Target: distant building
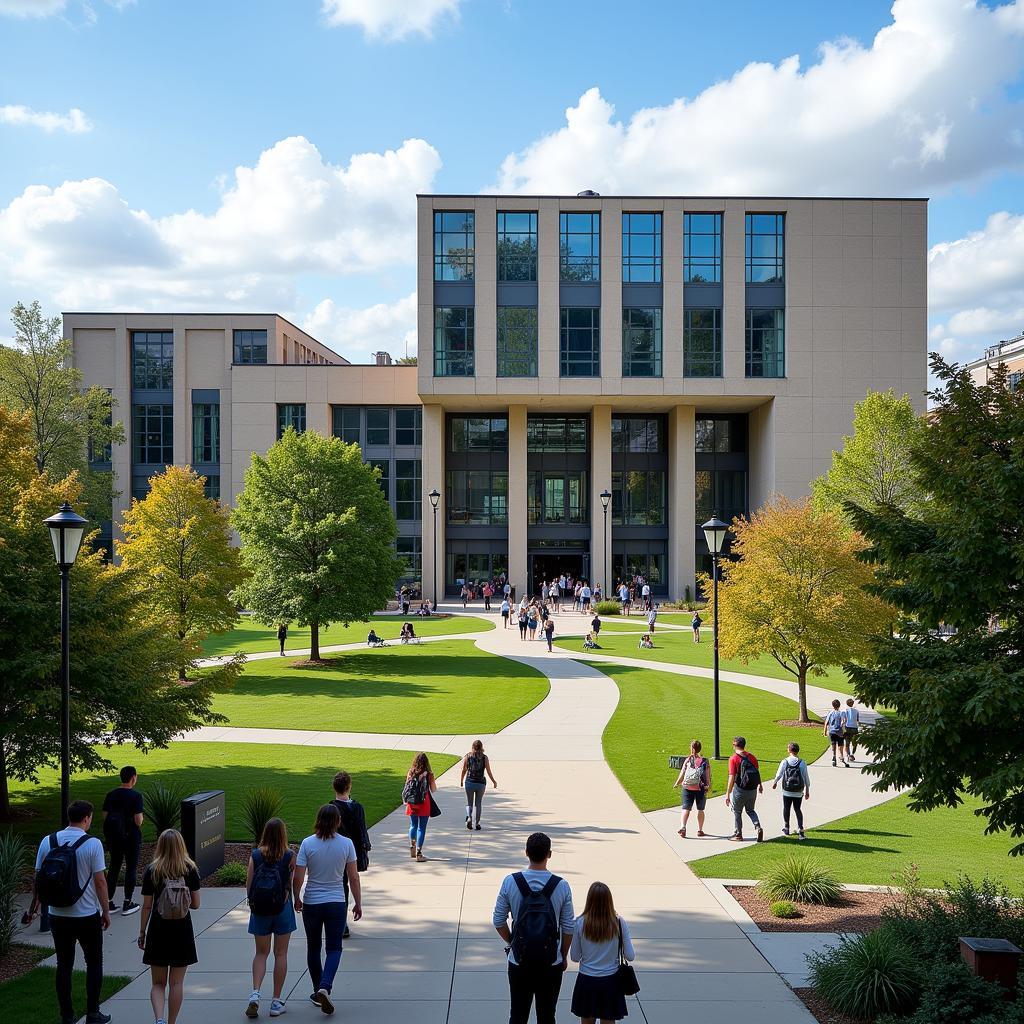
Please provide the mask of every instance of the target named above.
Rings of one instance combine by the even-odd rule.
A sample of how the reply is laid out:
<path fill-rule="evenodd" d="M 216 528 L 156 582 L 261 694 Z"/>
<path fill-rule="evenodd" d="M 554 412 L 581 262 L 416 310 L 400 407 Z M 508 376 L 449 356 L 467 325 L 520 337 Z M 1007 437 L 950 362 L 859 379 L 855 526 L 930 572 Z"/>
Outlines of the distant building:
<path fill-rule="evenodd" d="M 1024 332 L 1011 339 L 1002 341 L 987 348 L 983 357 L 966 363 L 966 367 L 976 382 L 983 383 L 988 381 L 993 370 L 1000 364 L 1005 364 L 1009 374 L 1009 386 L 1011 390 L 1016 390 L 1024 379 Z"/>

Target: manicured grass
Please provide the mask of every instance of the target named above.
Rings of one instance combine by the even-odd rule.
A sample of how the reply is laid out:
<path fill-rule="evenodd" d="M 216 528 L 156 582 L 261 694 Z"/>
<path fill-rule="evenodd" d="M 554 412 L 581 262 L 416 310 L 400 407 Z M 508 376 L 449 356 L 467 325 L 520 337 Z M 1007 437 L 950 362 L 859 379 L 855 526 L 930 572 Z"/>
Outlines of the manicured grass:
<path fill-rule="evenodd" d="M 612 677 L 618 685 L 621 699 L 603 735 L 603 748 L 607 762 L 642 812 L 679 804 L 679 792 L 671 787 L 678 773 L 668 767 L 669 755 L 688 753 L 691 740 L 700 738 L 705 755 L 713 756 L 713 684 L 711 680 L 601 662 L 588 663 Z M 773 775 L 789 741 L 795 739 L 801 744 L 801 754 L 810 762 L 819 757 L 827 744 L 819 728 L 795 728 L 778 726 L 775 721 L 795 718 L 797 709 L 794 701 L 737 684 L 720 683 L 720 704 L 723 754 L 731 753 L 731 740 L 734 735 L 745 735 L 748 749 L 760 760 L 764 773 Z M 713 764 L 713 793 L 723 795 L 728 776 L 725 761 Z"/>
<path fill-rule="evenodd" d="M 807 832 L 807 841 L 799 844 L 799 852 L 813 857 L 830 868 L 844 883 L 886 885 L 911 864 L 917 865 L 922 885 L 937 887 L 963 873 L 978 881 L 985 876 L 1005 882 L 1017 896 L 1024 894 L 1020 860 L 1007 855 L 1014 842 L 1008 835 L 983 836 L 985 820 L 972 813 L 981 804 L 972 800 L 955 809 L 944 808 L 917 814 L 908 808 L 909 797 L 905 795 Z M 741 849 L 691 862 L 691 868 L 702 877 L 737 878 L 760 878 L 767 867 L 793 854 L 797 844 L 790 839 L 780 838 L 758 845 L 751 844 Z M 825 797 L 819 789 L 813 799 Z"/>
<path fill-rule="evenodd" d="M 55 968 L 38 967 L 14 979 L 0 985 L 0 1014 L 4 1020 L 21 1024 L 53 1024 L 59 1018 L 54 985 Z M 73 975 L 73 1006 L 84 1015 L 86 1001 L 85 990 L 85 972 L 76 970 Z M 108 999 L 132 981 L 130 977 L 104 976 L 101 994 L 102 1001 Z"/>
<path fill-rule="evenodd" d="M 179 741 L 167 749 L 143 753 L 131 745 L 103 752 L 117 766 L 131 763 L 139 770 L 139 790 L 161 783 L 179 785 L 191 793 L 220 788 L 226 793 L 227 840 L 246 839 L 240 812 L 243 794 L 249 789 L 266 786 L 279 790 L 284 799 L 284 817 L 293 838 L 309 834 L 318 806 L 332 798 L 331 782 L 336 771 L 346 769 L 354 778 L 353 795 L 365 805 L 368 825 L 375 823 L 400 804 L 402 785 L 413 755 L 407 751 L 264 744 Z M 15 811 L 34 815 L 18 827 L 20 831 L 38 840 L 58 819 L 59 777 L 55 771 L 41 772 L 39 784 L 12 782 L 12 795 Z M 72 778 L 72 796 L 77 799 L 87 799 L 100 809 L 105 794 L 119 783 L 115 773 L 77 773 Z M 454 757 L 431 753 L 431 764 L 438 775 L 457 761 Z M 154 838 L 148 819 L 143 829 L 146 838 Z M 93 832 L 100 833 L 98 812 Z"/>
<path fill-rule="evenodd" d="M 436 734 L 459 732 L 493 733 L 516 720 L 543 700 L 549 689 L 548 679 L 533 668 L 478 650 L 470 640 L 452 640 L 412 646 L 393 645 L 383 649 L 367 649 L 328 656 L 329 668 L 297 668 L 288 658 L 251 661 L 231 691 L 216 696 L 213 708 L 228 717 L 230 725 L 246 727 L 277 727 L 339 731 Z"/>
<path fill-rule="evenodd" d="M 415 616 L 379 615 L 371 620 L 351 623 L 347 626 L 334 624 L 320 631 L 320 645 L 325 646 L 363 642 L 371 625 L 382 639 L 398 638 L 402 623 L 410 620 L 419 636 L 453 635 L 480 632 L 493 628 L 493 624 L 487 620 L 470 616 L 424 617 Z M 279 650 L 275 628 L 260 625 L 247 616 L 243 616 L 236 627 L 223 633 L 208 636 L 203 645 L 204 657 L 232 654 L 236 652 L 255 653 Z M 308 627 L 291 626 L 286 643 L 286 650 L 307 650 L 310 645 L 310 632 Z"/>

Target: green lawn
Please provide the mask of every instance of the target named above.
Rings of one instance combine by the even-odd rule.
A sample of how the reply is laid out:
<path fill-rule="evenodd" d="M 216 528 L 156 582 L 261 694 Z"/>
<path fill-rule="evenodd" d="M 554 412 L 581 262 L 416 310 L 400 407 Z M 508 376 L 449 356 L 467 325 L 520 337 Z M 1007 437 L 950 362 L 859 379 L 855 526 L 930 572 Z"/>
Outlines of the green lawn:
<path fill-rule="evenodd" d="M 701 739 L 705 754 L 713 756 L 713 684 L 711 680 L 601 662 L 589 663 L 612 677 L 618 685 L 621 699 L 603 735 L 603 747 L 606 760 L 642 812 L 677 805 L 680 793 L 672 788 L 677 773 L 668 767 L 669 755 L 688 753 L 691 739 Z M 826 742 L 819 728 L 792 728 L 775 725 L 776 721 L 795 718 L 797 709 L 794 701 L 737 684 L 722 682 L 720 689 L 721 736 L 723 754 L 730 753 L 732 736 L 745 735 L 748 749 L 772 772 L 786 752 L 786 744 L 795 737 L 801 745 L 801 753 L 810 763 L 823 752 Z M 724 762 L 713 765 L 713 792 L 724 793 L 728 773 Z"/>
<path fill-rule="evenodd" d="M 498 731 L 536 706 L 548 694 L 548 679 L 539 672 L 522 664 L 478 650 L 470 640 L 454 640 L 414 646 L 393 645 L 386 648 L 346 652 L 328 657 L 329 668 L 296 668 L 288 658 L 251 661 L 231 691 L 216 696 L 214 709 L 228 717 L 231 725 L 245 727 L 279 727 L 339 731 L 435 734 Z"/>
<path fill-rule="evenodd" d="M 176 742 L 170 748 L 143 753 L 131 745 L 103 752 L 116 766 L 131 763 L 139 770 L 139 790 L 158 783 L 180 785 L 192 793 L 210 789 L 225 790 L 228 840 L 245 840 L 240 811 L 243 794 L 251 788 L 269 786 L 279 790 L 284 799 L 284 817 L 293 838 L 309 834 L 318 806 L 332 798 L 331 782 L 335 773 L 343 768 L 353 774 L 353 795 L 365 805 L 368 825 L 378 821 L 401 803 L 401 788 L 413 755 L 407 751 L 242 743 Z M 53 826 L 58 817 L 59 777 L 55 771 L 41 772 L 39 784 L 12 782 L 11 789 L 15 813 L 33 815 L 18 828 L 34 839 Z M 99 809 L 105 794 L 118 784 L 116 771 L 109 773 L 76 773 L 72 778 L 72 797 L 88 799 Z M 432 766 L 438 775 L 457 761 L 454 757 L 431 753 Z M 154 838 L 147 821 L 145 828 L 146 838 Z"/>
<path fill-rule="evenodd" d="M 962 872 L 979 881 L 984 875 L 1003 881 L 1018 895 L 1024 894 L 1020 860 L 1007 855 L 1014 842 L 1007 835 L 983 836 L 984 820 L 973 813 L 979 802 L 971 801 L 958 808 L 916 813 L 908 809 L 909 796 L 902 796 L 807 832 L 807 841 L 799 844 L 801 854 L 808 854 L 829 867 L 845 883 L 885 885 L 893 883 L 893 876 L 914 863 L 918 868 L 922 885 L 938 888 Z M 740 878 L 760 878 L 767 866 L 793 854 L 796 844 L 790 839 L 779 839 L 691 862 L 690 866 L 701 877 Z"/>
<path fill-rule="evenodd" d="M 0 1014 L 4 1020 L 21 1024 L 53 1024 L 59 1017 L 54 986 L 55 969 L 47 967 L 37 967 L 23 975 L 0 985 Z M 75 971 L 73 975 L 73 1004 L 84 1020 L 85 1002 L 85 972 Z M 131 981 L 130 977 L 104 976 L 101 993 L 102 999 L 107 1000 Z"/>
<path fill-rule="evenodd" d="M 347 626 L 334 624 L 320 631 L 320 646 L 364 642 L 371 624 L 382 639 L 397 638 L 403 622 L 412 621 L 417 634 L 424 636 L 453 635 L 485 631 L 493 627 L 492 623 L 484 619 L 467 616 L 428 617 L 388 615 L 379 615 L 368 621 L 351 623 Z M 223 633 L 208 636 L 203 645 L 203 656 L 208 657 L 230 654 L 237 652 L 254 653 L 278 650 L 276 627 L 271 628 L 260 625 L 247 616 L 243 616 L 236 627 Z M 291 626 L 285 650 L 306 650 L 310 644 L 310 632 L 308 627 Z"/>

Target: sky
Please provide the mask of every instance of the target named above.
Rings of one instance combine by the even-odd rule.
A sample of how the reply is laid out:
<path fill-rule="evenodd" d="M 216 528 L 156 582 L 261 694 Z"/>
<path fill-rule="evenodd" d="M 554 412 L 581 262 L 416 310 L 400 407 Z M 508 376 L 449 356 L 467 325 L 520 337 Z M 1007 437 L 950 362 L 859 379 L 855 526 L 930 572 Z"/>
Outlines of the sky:
<path fill-rule="evenodd" d="M 277 311 L 356 362 L 383 348 L 397 356 L 415 352 L 415 193 L 482 192 L 642 194 L 928 196 L 930 348 L 962 361 L 1024 328 L 1024 1 L 910 0 L 827 3 L 805 0 L 632 0 L 239 0 L 0 0 L 0 306 L 38 299 L 48 310 Z"/>

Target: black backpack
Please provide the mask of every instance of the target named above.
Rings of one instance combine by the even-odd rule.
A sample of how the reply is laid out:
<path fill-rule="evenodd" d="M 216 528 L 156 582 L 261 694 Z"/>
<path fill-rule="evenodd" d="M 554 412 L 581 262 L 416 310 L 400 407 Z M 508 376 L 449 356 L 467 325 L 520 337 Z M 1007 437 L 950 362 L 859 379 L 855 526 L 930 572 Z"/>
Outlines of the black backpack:
<path fill-rule="evenodd" d="M 254 849 L 252 855 L 254 866 L 253 879 L 248 892 L 248 899 L 251 912 L 256 916 L 273 917 L 281 913 L 287 904 L 287 869 L 292 855 L 291 850 L 286 851 L 280 861 L 273 864 L 267 863 L 258 849 Z"/>
<path fill-rule="evenodd" d="M 745 753 L 741 753 L 740 758 L 735 785 L 739 788 L 745 790 L 750 790 L 754 789 L 761 784 L 761 778 L 759 770 L 754 764 L 751 758 Z"/>
<path fill-rule="evenodd" d="M 513 924 L 511 950 L 516 962 L 520 967 L 533 968 L 547 968 L 554 964 L 558 954 L 560 933 L 558 921 L 551 898 L 561 879 L 553 874 L 541 890 L 533 890 L 521 872 L 517 872 L 512 877 L 522 896 L 521 906 Z"/>
<path fill-rule="evenodd" d="M 81 899 L 86 887 L 80 884 L 77 861 L 77 850 L 91 837 L 87 834 L 82 836 L 73 843 L 64 845 L 59 845 L 56 833 L 49 835 L 49 848 L 36 874 L 36 893 L 41 905 L 58 908 L 71 908 Z"/>
<path fill-rule="evenodd" d="M 790 792 L 803 791 L 802 759 L 794 764 L 787 759 L 782 778 L 783 786 L 784 790 Z"/>
<path fill-rule="evenodd" d="M 417 805 L 423 803 L 426 797 L 427 785 L 427 779 L 426 774 L 418 776 L 414 776 L 407 778 L 402 791 L 402 800 L 404 804 Z"/>

